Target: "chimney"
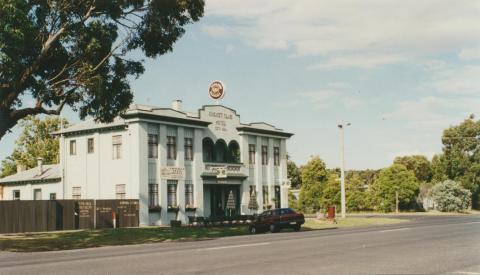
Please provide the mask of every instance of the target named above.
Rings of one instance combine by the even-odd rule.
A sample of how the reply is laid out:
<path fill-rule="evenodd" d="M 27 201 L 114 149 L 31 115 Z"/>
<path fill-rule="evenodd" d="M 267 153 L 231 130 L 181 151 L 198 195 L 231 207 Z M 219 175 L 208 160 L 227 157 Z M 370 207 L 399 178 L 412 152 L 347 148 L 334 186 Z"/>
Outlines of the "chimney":
<path fill-rule="evenodd" d="M 39 175 L 43 174 L 44 170 L 43 172 L 43 158 L 40 157 L 38 158 L 37 159 L 38 175 Z"/>
<path fill-rule="evenodd" d="M 172 109 L 179 111 L 181 111 L 182 107 L 182 100 L 177 100 L 179 99 L 175 100 L 172 103 Z"/>
<path fill-rule="evenodd" d="M 26 165 L 21 163 L 17 163 L 17 173 L 18 173 L 22 172 L 26 170 Z"/>

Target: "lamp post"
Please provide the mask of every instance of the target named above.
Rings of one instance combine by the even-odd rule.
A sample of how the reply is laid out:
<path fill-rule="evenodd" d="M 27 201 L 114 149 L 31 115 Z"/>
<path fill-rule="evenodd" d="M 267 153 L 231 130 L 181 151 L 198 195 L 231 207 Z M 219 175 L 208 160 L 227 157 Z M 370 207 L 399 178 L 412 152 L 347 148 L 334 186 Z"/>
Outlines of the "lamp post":
<path fill-rule="evenodd" d="M 341 164 L 341 179 L 340 177 L 341 183 L 341 217 L 344 218 L 346 217 L 346 209 L 345 188 L 345 182 L 344 161 L 344 128 L 351 125 L 351 123 L 346 123 L 345 125 L 343 124 L 338 124 L 338 127 L 340 131 L 340 142 Z"/>

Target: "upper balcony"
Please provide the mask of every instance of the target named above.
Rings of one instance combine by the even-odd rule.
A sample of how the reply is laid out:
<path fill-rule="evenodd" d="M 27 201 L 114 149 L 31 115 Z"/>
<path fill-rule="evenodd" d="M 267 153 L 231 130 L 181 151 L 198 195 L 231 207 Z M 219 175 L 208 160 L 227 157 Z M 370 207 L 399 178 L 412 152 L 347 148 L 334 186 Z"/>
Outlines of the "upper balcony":
<path fill-rule="evenodd" d="M 204 170 L 201 176 L 205 178 L 206 177 L 224 178 L 238 178 L 242 179 L 248 177 L 248 168 L 242 163 L 228 163 L 208 162 L 204 162 Z"/>

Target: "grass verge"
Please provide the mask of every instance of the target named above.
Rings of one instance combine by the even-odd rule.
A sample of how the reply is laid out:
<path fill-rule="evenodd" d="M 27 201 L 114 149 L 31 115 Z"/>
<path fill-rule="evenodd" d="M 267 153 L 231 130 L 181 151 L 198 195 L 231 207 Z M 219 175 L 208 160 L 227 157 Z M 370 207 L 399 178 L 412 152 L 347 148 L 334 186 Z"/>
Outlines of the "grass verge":
<path fill-rule="evenodd" d="M 50 251 L 76 249 L 88 248 L 104 246 L 136 244 L 172 241 L 189 241 L 230 236 L 244 235 L 249 233 L 246 226 L 241 227 L 207 227 L 209 228 L 199 227 L 192 228 L 184 227 L 177 228 L 161 227 L 139 228 L 130 228 L 91 230 L 64 232 L 38 233 L 6 235 L 0 236 L 0 250 L 16 252 L 27 252 Z"/>
<path fill-rule="evenodd" d="M 15 252 L 27 252 L 50 251 L 89 248 L 105 246 L 137 244 L 161 242 L 174 241 L 190 241 L 232 236 L 244 235 L 248 234 L 247 226 L 238 226 L 236 227 L 172 227 L 125 228 L 115 229 L 89 230 L 78 231 L 35 233 L 0 235 L 0 250 Z M 382 218 L 374 217 L 349 217 L 345 219 L 338 219 L 336 224 L 324 220 L 308 219 L 301 230 L 312 230 L 341 227 L 353 227 L 373 225 L 379 225 L 399 223 L 407 221 L 403 219 Z"/>
<path fill-rule="evenodd" d="M 399 219 L 376 217 L 348 217 L 344 219 L 337 219 L 337 224 L 330 221 L 324 220 L 311 219 L 307 219 L 303 227 L 308 230 L 322 229 L 331 228 L 338 228 L 359 227 L 364 226 L 383 225 L 403 223 L 409 221 L 406 219 Z"/>

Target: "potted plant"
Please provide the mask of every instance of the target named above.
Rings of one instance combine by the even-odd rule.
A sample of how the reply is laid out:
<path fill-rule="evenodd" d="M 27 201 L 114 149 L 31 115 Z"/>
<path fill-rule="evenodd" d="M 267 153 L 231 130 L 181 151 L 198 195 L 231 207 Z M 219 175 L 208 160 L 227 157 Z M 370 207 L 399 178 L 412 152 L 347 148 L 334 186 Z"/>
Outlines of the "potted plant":
<path fill-rule="evenodd" d="M 191 204 L 187 204 L 185 207 L 185 211 L 196 211 L 196 207 L 195 206 Z"/>
<path fill-rule="evenodd" d="M 157 205 L 151 205 L 153 206 L 149 206 L 149 212 L 159 212 L 160 214 L 162 207 L 158 205 Z"/>
<path fill-rule="evenodd" d="M 178 212 L 179 210 L 179 206 L 177 205 L 168 205 L 167 210 L 167 212 Z"/>

